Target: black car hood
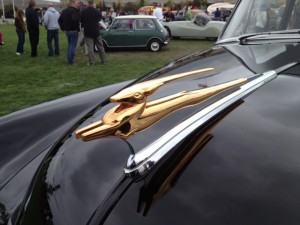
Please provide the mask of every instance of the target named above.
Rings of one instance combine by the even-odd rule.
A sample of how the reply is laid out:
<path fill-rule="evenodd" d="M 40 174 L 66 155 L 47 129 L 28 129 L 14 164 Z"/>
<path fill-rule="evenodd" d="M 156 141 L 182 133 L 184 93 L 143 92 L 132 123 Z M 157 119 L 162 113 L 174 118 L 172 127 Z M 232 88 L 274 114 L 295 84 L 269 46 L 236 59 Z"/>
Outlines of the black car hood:
<path fill-rule="evenodd" d="M 195 195 L 194 202 L 188 200 L 192 207 L 202 201 L 204 191 L 196 193 L 202 186 L 202 178 L 207 170 L 214 172 L 224 169 L 230 171 L 230 165 L 226 163 L 229 159 L 225 158 L 220 165 L 217 160 L 215 165 L 206 163 L 223 156 L 219 151 L 224 150 L 243 152 L 245 146 L 229 146 L 233 142 L 227 140 L 244 140 L 243 131 L 245 130 L 255 136 L 254 131 L 245 129 L 247 121 L 254 124 L 255 120 L 249 121 L 250 115 L 243 115 L 240 110 L 248 106 L 251 112 L 252 104 L 259 103 L 264 106 L 267 113 L 272 112 L 260 98 L 265 89 L 277 84 L 277 80 L 284 79 L 280 78 L 272 82 L 252 96 L 248 97 L 246 101 L 221 121 L 212 134 L 211 138 L 205 139 L 208 143 L 195 158 L 184 174 L 188 187 L 176 188 L 158 203 L 153 206 L 153 212 L 148 210 L 147 217 L 136 214 L 136 209 L 141 185 L 146 184 L 147 180 L 136 183 L 123 175 L 123 168 L 131 151 L 138 151 L 155 140 L 174 126 L 205 106 L 201 104 L 176 111 L 144 131 L 133 136 L 126 141 L 118 138 L 104 138 L 85 143 L 75 138 L 74 131 L 92 122 L 100 120 L 106 111 L 115 105 L 110 103 L 105 103 L 91 111 L 87 117 L 75 125 L 58 140 L 56 144 L 37 160 L 44 158 L 37 171 L 25 196 L 13 196 L 15 204 L 11 206 L 7 213 L 13 213 L 12 209 L 23 199 L 20 209 L 15 210 L 11 218 L 11 223 L 32 224 L 33 216 L 38 224 L 85 224 L 90 220 L 91 225 L 107 219 L 107 224 L 121 224 L 121 219 L 124 224 L 132 223 L 139 224 L 156 223 L 166 224 L 165 220 L 158 223 L 159 210 L 154 212 L 172 194 L 177 195 L 175 199 L 190 198 Z M 176 61 L 140 79 L 140 81 L 210 67 L 216 68 L 207 74 L 188 78 L 166 85 L 154 94 L 151 99 L 159 98 L 182 91 L 199 89 L 233 80 L 239 78 L 253 76 L 253 72 L 245 67 L 233 56 L 220 48 L 199 52 Z M 169 213 L 165 218 L 179 218 L 182 213 L 186 213 L 190 206 L 181 205 L 176 209 L 177 205 L 169 201 L 162 208 Z M 13 178 L 0 193 L 0 200 L 7 209 L 9 200 L 1 196 L 13 195 L 14 189 L 19 191 L 20 187 L 15 187 Z M 38 164 L 34 162 L 23 169 L 32 175 Z M 235 123 L 239 125 L 241 130 L 232 133 Z M 189 224 L 195 224 L 196 219 L 191 215 Z M 175 224 L 182 224 L 180 219 L 171 219 Z M 207 177 L 209 184 L 217 179 Z M 224 140 L 227 146 L 218 146 Z M 234 159 L 233 152 L 226 153 Z M 240 175 L 231 179 L 235 180 L 243 177 Z M 289 76 L 285 81 L 293 83 Z M 260 122 L 258 127 L 262 127 L 266 124 Z M 254 159 L 258 153 L 252 151 Z M 248 145 L 245 152 L 251 152 Z M 232 117 L 234 121 L 225 122 Z M 223 132 L 229 137 L 224 139 Z M 278 89 L 283 87 L 280 81 Z M 199 157 L 203 154 L 209 154 L 205 157 Z M 200 212 L 209 212 L 199 208 Z M 150 174 L 147 178 L 151 180 L 151 176 L 156 177 Z M 147 195 L 147 187 L 143 192 Z M 182 207 L 186 207 L 186 211 L 182 211 Z M 98 209 L 103 209 L 100 214 Z M 121 199 L 115 208 L 113 207 Z M 112 209 L 112 215 L 108 214 Z M 198 172 L 194 173 L 195 168 Z"/>
<path fill-rule="evenodd" d="M 101 103 L 118 90 L 129 84 L 130 81 L 112 85 L 73 95 L 16 112 L 0 118 L 0 147 L 1 151 L 0 164 L 0 224 L 4 223 L 13 211 L 20 203 L 23 199 L 33 176 L 39 165 L 47 153 L 58 140 L 65 133 L 76 123 L 95 107 L 101 107 Z"/>
<path fill-rule="evenodd" d="M 298 210 L 300 206 L 299 199 L 300 177 L 299 156 L 300 134 L 299 130 L 300 122 L 298 118 L 300 113 L 299 102 L 300 89 L 299 91 L 300 80 L 297 76 L 282 75 L 246 98 L 228 114 L 208 126 L 204 133 L 203 129 L 200 134 L 195 134 L 196 139 L 208 138 L 197 150 L 184 168 L 179 171 L 176 177 L 172 174 L 183 160 L 186 155 L 190 154 L 190 142 L 181 145 L 179 150 L 172 155 L 172 160 L 166 161 L 158 168 L 142 180 L 130 185 L 129 189 L 123 196 L 106 220 L 102 218 L 94 218 L 94 221 L 101 221 L 108 225 L 119 224 L 228 224 L 298 224 L 300 217 Z M 177 164 L 170 170 L 170 164 L 177 159 Z M 189 137 L 191 143 L 193 138 Z"/>
<path fill-rule="evenodd" d="M 0 191 L 8 181 L 19 171 L 45 150 L 50 147 L 74 124 L 82 117 L 88 113 L 92 109 L 104 101 L 111 95 L 121 88 L 129 84 L 131 82 L 124 82 L 122 83 L 108 86 L 104 88 L 100 88 L 78 94 L 73 95 L 53 101 L 42 104 L 13 113 L 6 116 L 0 117 L 0 146 L 1 152 L 0 165 Z"/>

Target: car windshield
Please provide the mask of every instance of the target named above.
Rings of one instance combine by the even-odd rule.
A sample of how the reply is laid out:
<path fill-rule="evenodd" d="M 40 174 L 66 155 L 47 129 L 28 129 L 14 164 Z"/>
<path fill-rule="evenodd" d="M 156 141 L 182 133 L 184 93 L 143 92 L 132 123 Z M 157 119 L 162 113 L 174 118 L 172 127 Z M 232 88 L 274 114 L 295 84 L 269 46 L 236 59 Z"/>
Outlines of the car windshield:
<path fill-rule="evenodd" d="M 199 26 L 204 26 L 211 20 L 210 17 L 209 17 L 206 15 L 202 14 L 198 14 L 193 20 L 194 24 L 195 24 Z"/>
<path fill-rule="evenodd" d="M 287 65 L 292 63 L 299 62 L 300 40 L 300 0 L 240 0 L 237 4 L 228 23 L 219 38 L 216 44 L 222 46 L 241 60 L 244 64 L 254 72 L 259 73 L 270 70 L 277 70 L 279 71 Z"/>
<path fill-rule="evenodd" d="M 272 32 L 276 32 L 280 31 L 289 32 L 289 30 L 300 29 L 300 0 L 254 0 L 250 1 L 246 0 L 243 0 L 238 4 L 236 12 L 232 16 L 232 18 L 226 29 L 221 36 L 219 40 L 223 40 L 225 39 L 239 37 L 243 35 L 261 33 Z"/>

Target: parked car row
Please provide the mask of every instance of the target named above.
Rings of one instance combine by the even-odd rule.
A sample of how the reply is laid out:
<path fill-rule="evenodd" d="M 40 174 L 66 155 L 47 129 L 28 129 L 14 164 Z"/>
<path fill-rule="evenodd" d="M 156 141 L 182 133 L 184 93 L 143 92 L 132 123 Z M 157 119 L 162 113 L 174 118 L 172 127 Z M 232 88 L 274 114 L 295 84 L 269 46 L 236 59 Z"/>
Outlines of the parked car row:
<path fill-rule="evenodd" d="M 103 28 L 102 33 L 105 49 L 121 48 L 146 48 L 154 52 L 159 51 L 164 46 L 168 44 L 170 38 L 199 38 L 212 40 L 216 40 L 220 34 L 225 24 L 224 22 L 216 21 L 212 21 L 206 16 L 202 14 L 198 14 L 192 21 L 185 21 L 159 22 L 156 17 L 141 15 L 119 16 L 115 18 L 112 24 L 108 26 L 102 22 L 100 23 Z"/>

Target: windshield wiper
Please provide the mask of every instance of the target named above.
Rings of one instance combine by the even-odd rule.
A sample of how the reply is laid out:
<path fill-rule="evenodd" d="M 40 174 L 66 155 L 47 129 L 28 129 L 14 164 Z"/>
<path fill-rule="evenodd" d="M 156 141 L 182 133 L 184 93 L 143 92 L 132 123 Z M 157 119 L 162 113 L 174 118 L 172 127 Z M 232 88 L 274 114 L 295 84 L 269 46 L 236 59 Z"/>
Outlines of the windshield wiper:
<path fill-rule="evenodd" d="M 229 45 L 233 44 L 248 45 L 257 45 L 261 44 L 278 43 L 300 43 L 300 30 L 296 29 L 298 30 L 278 31 L 266 32 L 250 34 L 243 35 L 238 37 L 225 39 L 220 41 L 216 42 L 216 45 Z"/>

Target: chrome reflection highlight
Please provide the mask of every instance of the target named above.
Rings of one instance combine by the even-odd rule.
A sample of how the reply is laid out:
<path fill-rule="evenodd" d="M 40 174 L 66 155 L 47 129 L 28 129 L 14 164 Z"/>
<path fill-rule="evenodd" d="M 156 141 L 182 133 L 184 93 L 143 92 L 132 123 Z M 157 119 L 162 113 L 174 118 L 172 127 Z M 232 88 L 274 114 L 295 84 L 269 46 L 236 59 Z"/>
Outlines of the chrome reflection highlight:
<path fill-rule="evenodd" d="M 160 138 L 140 151 L 134 155 L 130 155 L 127 164 L 124 169 L 124 173 L 128 176 L 135 178 L 137 178 L 145 174 L 161 159 L 179 143 L 183 140 L 190 134 L 212 118 L 239 100 L 240 100 L 266 83 L 277 77 L 277 73 L 274 71 L 268 71 L 259 76 L 251 81 L 241 86 L 240 85 L 240 89 L 224 97 L 208 106 L 181 123 L 172 129 Z"/>

